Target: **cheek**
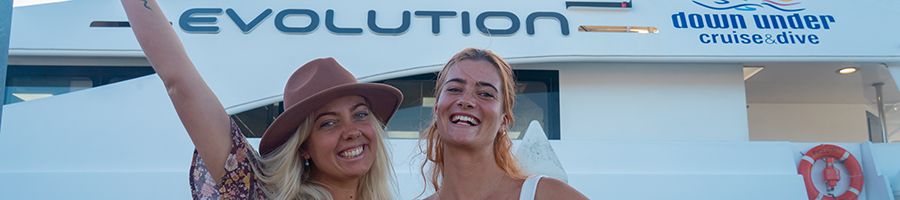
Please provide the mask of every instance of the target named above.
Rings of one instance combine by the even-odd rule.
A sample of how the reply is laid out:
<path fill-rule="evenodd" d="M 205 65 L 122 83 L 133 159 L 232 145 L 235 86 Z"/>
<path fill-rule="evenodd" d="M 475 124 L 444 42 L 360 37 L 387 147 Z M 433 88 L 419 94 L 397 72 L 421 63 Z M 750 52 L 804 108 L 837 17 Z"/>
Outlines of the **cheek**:
<path fill-rule="evenodd" d="M 438 115 L 447 114 L 448 111 L 452 108 L 453 104 L 452 102 L 454 101 L 452 97 L 442 97 L 435 103 L 434 110 L 435 114 Z"/>
<path fill-rule="evenodd" d="M 449 103 L 449 98 L 445 97 L 441 97 L 443 98 L 438 98 L 435 107 L 435 109 L 440 109 L 447 106 Z"/>
<path fill-rule="evenodd" d="M 316 155 L 330 154 L 330 152 L 334 149 L 336 140 L 331 138 L 327 137 L 327 133 L 324 134 L 320 133 L 314 133 L 314 135 L 308 139 L 306 146 L 307 146 L 307 149 L 311 154 Z"/>
<path fill-rule="evenodd" d="M 364 127 L 360 128 L 363 133 L 363 134 L 367 139 L 372 140 L 376 139 L 380 136 L 376 130 L 374 124 L 368 124 Z"/>

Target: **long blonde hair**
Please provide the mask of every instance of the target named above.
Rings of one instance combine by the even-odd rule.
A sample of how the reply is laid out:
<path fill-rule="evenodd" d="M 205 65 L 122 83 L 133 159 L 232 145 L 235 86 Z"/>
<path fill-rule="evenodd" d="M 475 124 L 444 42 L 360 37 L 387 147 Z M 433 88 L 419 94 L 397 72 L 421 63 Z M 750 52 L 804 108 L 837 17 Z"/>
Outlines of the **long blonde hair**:
<path fill-rule="evenodd" d="M 502 84 L 501 89 L 504 115 L 503 118 L 508 122 L 506 127 L 501 127 L 494 139 L 493 146 L 494 158 L 497 165 L 509 176 L 516 179 L 522 179 L 526 176 L 519 166 L 514 156 L 511 152 L 512 143 L 507 134 L 510 125 L 514 123 L 513 107 L 515 104 L 515 79 L 512 68 L 508 63 L 499 56 L 488 50 L 470 48 L 466 48 L 452 57 L 444 66 L 437 79 L 435 90 L 435 103 L 440 98 L 439 94 L 450 68 L 459 62 L 465 60 L 486 61 L 492 64 L 497 70 L 501 79 Z M 427 181 L 425 170 L 427 164 L 431 161 L 430 181 L 435 190 L 439 189 L 441 184 L 439 178 L 443 172 L 444 167 L 443 144 L 440 136 L 437 132 L 437 112 L 432 115 L 432 120 L 422 136 L 426 146 L 424 150 L 426 156 L 426 160 L 421 166 L 423 179 Z"/>
<path fill-rule="evenodd" d="M 302 151 L 301 147 L 312 132 L 313 117 L 307 117 L 294 134 L 283 144 L 260 158 L 261 164 L 260 169 L 253 171 L 263 184 L 263 190 L 269 199 L 305 199 L 328 200 L 334 199 L 325 186 L 311 180 L 311 168 L 316 166 L 311 161 L 307 167 L 300 153 Z M 371 200 L 392 199 L 391 189 L 395 181 L 391 180 L 393 170 L 384 139 L 383 125 L 374 115 L 372 118 L 377 137 L 373 139 L 376 143 L 375 154 L 375 161 L 368 172 L 364 174 L 357 189 L 357 196 L 362 200 Z"/>

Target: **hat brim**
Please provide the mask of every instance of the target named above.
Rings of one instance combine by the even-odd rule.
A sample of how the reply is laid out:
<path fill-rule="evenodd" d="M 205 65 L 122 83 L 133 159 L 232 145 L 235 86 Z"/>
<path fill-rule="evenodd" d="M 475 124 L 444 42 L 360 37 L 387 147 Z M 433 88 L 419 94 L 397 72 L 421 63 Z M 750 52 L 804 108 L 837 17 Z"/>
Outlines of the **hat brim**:
<path fill-rule="evenodd" d="M 273 122 L 266 130 L 260 142 L 259 150 L 262 155 L 266 154 L 279 147 L 293 135 L 301 123 L 313 112 L 334 100 L 341 97 L 351 95 L 357 95 L 366 99 L 369 108 L 376 118 L 385 124 L 389 121 L 393 114 L 399 107 L 403 97 L 401 92 L 397 89 L 389 85 L 376 83 L 354 83 L 334 87 L 321 91 L 308 98 L 285 109 Z"/>

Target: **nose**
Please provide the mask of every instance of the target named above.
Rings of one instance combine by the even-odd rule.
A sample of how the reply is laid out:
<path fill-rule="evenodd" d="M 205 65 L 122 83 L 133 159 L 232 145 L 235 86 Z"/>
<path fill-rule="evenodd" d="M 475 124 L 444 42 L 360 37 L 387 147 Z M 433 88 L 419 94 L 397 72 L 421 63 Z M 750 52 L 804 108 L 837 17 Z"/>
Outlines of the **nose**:
<path fill-rule="evenodd" d="M 456 101 L 456 106 L 463 109 L 470 109 L 475 108 L 475 104 L 468 98 L 463 97 L 465 98 L 460 98 L 460 99 Z"/>
<path fill-rule="evenodd" d="M 345 140 L 352 140 L 356 139 L 362 135 L 362 130 L 355 126 L 349 126 L 347 130 L 344 131 L 343 138 Z"/>
<path fill-rule="evenodd" d="M 475 105 L 472 100 L 473 97 L 471 95 L 467 94 L 466 95 L 462 95 L 462 97 L 458 99 L 457 98 L 456 104 L 459 108 L 466 109 L 471 109 L 475 107 Z"/>

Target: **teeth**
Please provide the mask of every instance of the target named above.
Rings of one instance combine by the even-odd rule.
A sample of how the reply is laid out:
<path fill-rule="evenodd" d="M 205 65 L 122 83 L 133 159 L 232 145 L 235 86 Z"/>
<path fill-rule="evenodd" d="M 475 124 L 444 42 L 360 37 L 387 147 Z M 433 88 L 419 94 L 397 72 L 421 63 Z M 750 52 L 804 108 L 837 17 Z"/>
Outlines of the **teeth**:
<path fill-rule="evenodd" d="M 350 149 L 340 152 L 340 156 L 346 158 L 354 158 L 360 156 L 363 151 L 363 146 L 361 146 L 354 148 Z"/>
<path fill-rule="evenodd" d="M 465 122 L 466 122 L 471 125 L 474 126 L 478 124 L 474 118 L 468 116 L 458 115 L 454 115 L 452 118 L 452 122 L 456 123 Z"/>

